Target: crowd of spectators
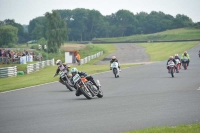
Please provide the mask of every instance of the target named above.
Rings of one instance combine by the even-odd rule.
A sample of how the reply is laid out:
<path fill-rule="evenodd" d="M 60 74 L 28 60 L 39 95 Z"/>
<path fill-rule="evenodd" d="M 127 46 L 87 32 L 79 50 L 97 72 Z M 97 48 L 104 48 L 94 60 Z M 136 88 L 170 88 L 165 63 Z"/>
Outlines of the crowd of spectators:
<path fill-rule="evenodd" d="M 38 58 L 35 54 L 34 51 L 30 51 L 26 50 L 22 51 L 15 52 L 17 51 L 2 48 L 2 50 L 0 47 L 0 63 L 5 64 L 15 63 L 19 64 L 20 62 L 20 57 L 32 55 L 33 56 L 33 60 L 38 60 Z"/>

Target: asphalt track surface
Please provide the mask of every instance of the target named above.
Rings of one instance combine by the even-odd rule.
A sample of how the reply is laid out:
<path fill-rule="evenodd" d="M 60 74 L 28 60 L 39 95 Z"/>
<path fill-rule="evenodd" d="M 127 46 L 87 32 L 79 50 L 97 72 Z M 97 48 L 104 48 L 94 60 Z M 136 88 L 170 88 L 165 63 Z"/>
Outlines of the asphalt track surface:
<path fill-rule="evenodd" d="M 117 133 L 126 131 L 146 128 L 154 126 L 174 126 L 182 124 L 190 124 L 200 122 L 200 90 L 197 89 L 200 87 L 200 59 L 198 56 L 198 52 L 200 49 L 200 44 L 198 46 L 188 51 L 191 58 L 191 62 L 188 70 L 182 70 L 172 78 L 167 72 L 166 65 L 166 61 L 158 62 L 140 66 L 123 69 L 119 78 L 114 78 L 114 77 L 111 71 L 94 75 L 93 77 L 100 80 L 104 94 L 103 99 L 95 98 L 91 100 L 88 100 L 82 95 L 78 97 L 75 96 L 75 91 L 71 92 L 69 91 L 62 85 L 57 82 L 25 89 L 4 93 L 0 93 L 0 133 Z"/>
<path fill-rule="evenodd" d="M 138 46 L 133 43 L 124 44 L 118 43 L 120 44 L 115 44 L 115 48 L 116 46 L 117 51 L 109 55 L 101 61 L 96 64 L 109 64 L 109 62 L 112 58 L 112 56 L 116 56 L 117 60 L 118 58 L 119 63 L 124 64 L 135 63 L 148 62 L 150 57 L 149 56 L 149 55 L 145 53 L 145 48 L 140 46 Z"/>

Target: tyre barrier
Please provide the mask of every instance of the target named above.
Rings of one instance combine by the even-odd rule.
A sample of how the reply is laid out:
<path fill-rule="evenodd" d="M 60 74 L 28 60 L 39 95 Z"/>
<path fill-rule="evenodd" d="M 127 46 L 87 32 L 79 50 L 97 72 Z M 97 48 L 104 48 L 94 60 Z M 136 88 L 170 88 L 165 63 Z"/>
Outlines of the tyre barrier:
<path fill-rule="evenodd" d="M 17 76 L 17 66 L 13 66 L 15 67 L 8 67 L 0 68 L 0 78 L 4 78 L 9 77 Z"/>

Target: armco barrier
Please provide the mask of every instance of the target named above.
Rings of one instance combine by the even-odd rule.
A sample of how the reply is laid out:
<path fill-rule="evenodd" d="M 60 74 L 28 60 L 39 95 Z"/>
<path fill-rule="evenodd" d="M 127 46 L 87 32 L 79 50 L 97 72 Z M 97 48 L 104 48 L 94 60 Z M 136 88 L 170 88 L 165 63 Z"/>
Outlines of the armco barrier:
<path fill-rule="evenodd" d="M 3 78 L 15 76 L 17 75 L 17 66 L 13 66 L 15 67 L 10 67 L 0 68 L 0 78 Z"/>
<path fill-rule="evenodd" d="M 41 69 L 42 69 L 47 66 L 54 66 L 54 59 L 50 60 L 48 60 L 39 62 L 34 64 L 28 64 L 27 67 L 27 74 L 30 74 L 28 73 L 39 71 Z"/>
<path fill-rule="evenodd" d="M 99 52 L 96 54 L 89 56 L 88 56 L 83 59 L 81 59 L 80 63 L 81 65 L 86 63 L 93 59 L 94 59 L 102 55 L 103 55 L 103 51 L 102 51 L 100 52 Z"/>

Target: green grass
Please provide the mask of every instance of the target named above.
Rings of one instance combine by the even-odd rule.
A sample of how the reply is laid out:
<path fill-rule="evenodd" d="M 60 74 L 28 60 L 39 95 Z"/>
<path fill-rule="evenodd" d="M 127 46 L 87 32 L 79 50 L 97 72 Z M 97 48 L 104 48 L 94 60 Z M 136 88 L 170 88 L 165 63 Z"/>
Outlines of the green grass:
<path fill-rule="evenodd" d="M 200 43 L 200 42 L 196 41 L 194 42 L 177 42 L 155 43 L 142 43 L 137 45 L 142 46 L 146 48 L 146 53 L 150 55 L 150 61 L 160 61 L 168 59 L 171 55 L 173 56 L 178 53 L 179 55 L 179 56 L 185 51 L 192 48 Z"/>
<path fill-rule="evenodd" d="M 55 77 L 54 79 L 53 75 L 54 75 L 57 68 L 57 66 L 48 66 L 50 67 L 46 67 L 41 70 L 40 71 L 29 74 L 23 75 L 19 75 L 15 77 L 3 78 L 0 79 L 0 87 L 1 85 L 0 92 L 2 92 L 12 90 L 20 88 L 22 88 L 37 85 L 46 83 L 55 81 L 59 81 L 58 80 L 59 77 Z M 98 65 L 84 64 L 86 65 L 77 66 L 77 68 L 78 70 L 87 72 L 89 74 L 99 73 L 100 72 L 109 71 L 109 65 Z M 129 64 L 127 65 L 121 65 L 121 68 L 131 67 L 137 65 Z"/>
<path fill-rule="evenodd" d="M 135 130 L 127 132 L 123 132 L 126 133 L 200 133 L 200 125 L 198 122 L 198 124 L 182 125 L 170 127 L 166 126 L 168 127 L 156 127 L 148 128 L 140 130 Z"/>
<path fill-rule="evenodd" d="M 142 41 L 162 41 L 179 40 L 185 40 L 200 39 L 200 29 L 186 28 L 182 28 L 180 29 L 169 30 L 162 32 L 160 32 L 152 34 L 146 34 L 136 35 L 124 37 L 108 38 L 95 38 L 92 40 L 100 40 L 104 42 L 125 42 Z"/>
<path fill-rule="evenodd" d="M 93 55 L 101 51 L 105 52 L 103 53 L 105 54 L 109 52 L 110 53 L 114 52 L 116 49 L 112 44 L 86 44 L 86 48 L 82 49 L 79 51 L 82 59 L 83 58 L 84 58 L 88 56 Z"/>

